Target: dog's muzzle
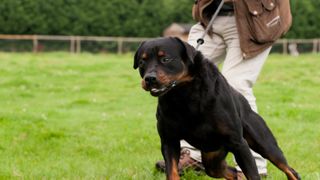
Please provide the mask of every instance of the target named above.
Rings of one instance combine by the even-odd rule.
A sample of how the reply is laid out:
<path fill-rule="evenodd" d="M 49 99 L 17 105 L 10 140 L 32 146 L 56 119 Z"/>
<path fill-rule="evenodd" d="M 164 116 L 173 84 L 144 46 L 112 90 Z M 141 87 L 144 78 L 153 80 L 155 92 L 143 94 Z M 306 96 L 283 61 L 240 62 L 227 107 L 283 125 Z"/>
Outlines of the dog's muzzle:
<path fill-rule="evenodd" d="M 142 83 L 142 87 L 147 91 L 150 91 L 151 95 L 154 96 L 159 96 L 163 95 L 169 91 L 171 89 L 177 85 L 177 81 L 174 81 L 166 85 L 161 85 L 161 83 L 159 83 L 156 77 L 157 76 L 148 76 L 146 77 L 145 77 Z"/>

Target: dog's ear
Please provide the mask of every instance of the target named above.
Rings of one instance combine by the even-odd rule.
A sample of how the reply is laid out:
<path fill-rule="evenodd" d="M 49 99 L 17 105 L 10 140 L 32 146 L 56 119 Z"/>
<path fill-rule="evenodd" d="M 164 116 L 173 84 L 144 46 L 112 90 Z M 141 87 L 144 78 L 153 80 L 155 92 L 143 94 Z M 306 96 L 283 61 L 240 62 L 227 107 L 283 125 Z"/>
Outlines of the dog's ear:
<path fill-rule="evenodd" d="M 192 46 L 186 42 L 182 41 L 180 38 L 176 37 L 173 38 L 175 39 L 184 47 L 186 55 L 188 59 L 188 61 L 190 61 L 193 65 L 194 63 L 194 57 L 196 56 L 197 52 L 197 50 Z"/>
<path fill-rule="evenodd" d="M 134 61 L 133 68 L 136 69 L 138 68 L 139 64 L 139 57 L 142 45 L 145 43 L 143 42 L 141 42 L 134 56 Z"/>

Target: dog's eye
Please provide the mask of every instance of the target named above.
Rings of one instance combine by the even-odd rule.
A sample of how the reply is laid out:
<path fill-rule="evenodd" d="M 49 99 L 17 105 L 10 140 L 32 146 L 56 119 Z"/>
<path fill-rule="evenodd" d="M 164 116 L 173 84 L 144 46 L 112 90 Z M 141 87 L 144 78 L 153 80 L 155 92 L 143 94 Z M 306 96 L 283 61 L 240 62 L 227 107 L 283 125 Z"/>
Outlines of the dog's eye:
<path fill-rule="evenodd" d="M 145 61 L 141 59 L 140 61 L 139 59 L 139 67 L 143 67 L 145 65 Z"/>
<path fill-rule="evenodd" d="M 161 63 L 165 64 L 171 62 L 172 60 L 172 59 L 165 57 L 164 57 L 160 59 Z"/>

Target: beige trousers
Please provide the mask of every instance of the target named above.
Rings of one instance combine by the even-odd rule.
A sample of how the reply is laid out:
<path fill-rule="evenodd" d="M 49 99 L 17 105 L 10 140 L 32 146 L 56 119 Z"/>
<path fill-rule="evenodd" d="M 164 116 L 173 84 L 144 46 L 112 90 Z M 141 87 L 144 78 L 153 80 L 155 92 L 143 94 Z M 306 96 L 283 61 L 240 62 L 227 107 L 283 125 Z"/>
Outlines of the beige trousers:
<path fill-rule="evenodd" d="M 200 45 L 198 50 L 202 52 L 204 56 L 214 63 L 217 64 L 223 63 L 221 71 L 231 86 L 232 86 L 242 94 L 248 101 L 252 109 L 257 112 L 256 100 L 252 88 L 256 81 L 265 61 L 269 54 L 271 47 L 266 50 L 254 58 L 244 60 L 241 52 L 235 18 L 234 16 L 218 16 L 213 23 L 213 36 L 204 36 L 204 44 Z M 199 24 L 195 24 L 191 29 L 189 34 L 188 43 L 195 47 L 197 44 L 197 39 L 201 37 L 205 29 Z M 258 168 L 259 174 L 267 173 L 267 161 L 255 152 L 251 151 L 255 159 Z M 200 151 L 191 146 L 185 141 L 181 141 L 181 148 L 185 148 L 189 149 L 191 157 L 197 161 L 201 161 L 201 155 Z M 240 172 L 240 169 L 237 165 L 237 168 Z"/>

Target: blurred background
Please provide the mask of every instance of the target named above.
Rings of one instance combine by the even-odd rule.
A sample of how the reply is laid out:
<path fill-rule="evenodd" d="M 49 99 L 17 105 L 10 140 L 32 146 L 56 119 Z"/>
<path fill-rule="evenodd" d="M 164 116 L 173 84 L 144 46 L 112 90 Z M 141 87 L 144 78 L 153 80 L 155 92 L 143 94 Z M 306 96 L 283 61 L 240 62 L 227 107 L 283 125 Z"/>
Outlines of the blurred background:
<path fill-rule="evenodd" d="M 178 36 L 185 40 L 191 27 L 195 22 L 192 20 L 191 11 L 193 0 L 159 0 L 155 1 L 151 0 L 73 0 L 1 0 L 0 7 L 0 51 L 12 51 L 16 52 L 33 51 L 69 51 L 74 53 L 85 52 L 91 52 L 95 53 L 104 52 L 113 52 L 122 53 L 135 50 L 139 42 L 148 38 L 163 36 Z M 320 14 L 318 13 L 320 5 L 320 0 L 291 0 L 293 19 L 293 25 L 289 33 L 275 44 L 273 48 L 273 52 L 297 55 L 297 53 L 314 52 L 320 52 Z"/>

